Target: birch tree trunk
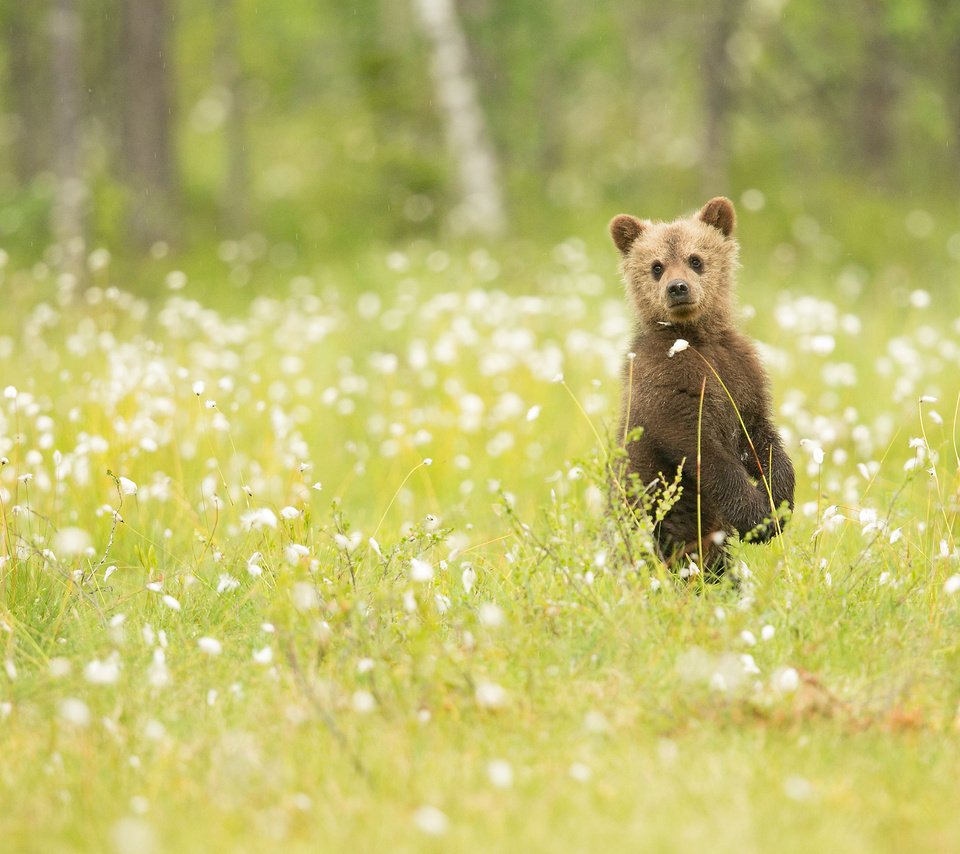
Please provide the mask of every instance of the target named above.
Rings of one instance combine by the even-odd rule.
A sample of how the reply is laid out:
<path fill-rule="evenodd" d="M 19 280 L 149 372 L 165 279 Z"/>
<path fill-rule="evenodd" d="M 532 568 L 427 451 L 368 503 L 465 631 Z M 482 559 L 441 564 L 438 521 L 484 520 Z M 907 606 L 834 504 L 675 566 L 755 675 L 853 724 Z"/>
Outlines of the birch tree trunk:
<path fill-rule="evenodd" d="M 506 223 L 498 163 L 490 140 L 484 115 L 478 100 L 476 84 L 469 67 L 469 57 L 466 39 L 458 18 L 454 0 L 413 0 L 414 10 L 429 44 L 431 55 L 431 76 L 448 146 L 454 163 L 460 200 L 451 215 L 451 227 L 458 232 L 495 236 L 503 233 Z"/>
<path fill-rule="evenodd" d="M 83 271 L 85 209 L 88 193 L 82 171 L 81 117 L 83 97 L 81 55 L 81 20 L 77 0 L 54 0 L 50 14 L 50 33 L 53 92 L 52 124 L 53 128 L 53 168 L 56 184 L 51 213 L 51 228 L 54 239 L 61 249 L 63 270 L 79 277 Z"/>

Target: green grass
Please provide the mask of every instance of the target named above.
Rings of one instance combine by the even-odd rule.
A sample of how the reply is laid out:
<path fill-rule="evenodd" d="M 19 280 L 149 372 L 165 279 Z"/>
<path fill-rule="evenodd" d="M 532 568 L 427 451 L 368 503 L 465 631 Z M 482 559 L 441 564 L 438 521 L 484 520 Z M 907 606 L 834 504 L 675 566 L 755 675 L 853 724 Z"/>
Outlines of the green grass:
<path fill-rule="evenodd" d="M 958 573 L 956 419 L 960 347 L 947 303 L 888 299 L 823 296 L 828 271 L 810 266 L 791 285 L 794 297 L 766 293 L 748 258 L 741 293 L 757 312 L 746 328 L 765 344 L 782 425 L 799 474 L 797 512 L 779 543 L 735 550 L 748 572 L 742 585 L 683 583 L 646 558 L 642 530 L 623 537 L 606 511 L 602 437 L 616 420 L 619 363 L 629 324 L 609 258 L 568 243 L 537 259 L 522 251 L 450 252 L 419 243 L 406 252 L 288 279 L 259 269 L 242 288 L 231 284 L 229 263 L 191 274 L 183 291 L 167 291 L 165 261 L 144 266 L 135 282 L 108 265 L 86 297 L 69 296 L 44 270 L 0 270 L 0 385 L 12 387 L 0 400 L 0 561 L 0 800 L 0 839 L 13 851 L 370 850 L 954 850 L 960 843 L 957 711 L 960 700 L 960 600 L 947 580 Z M 819 470 L 802 438 L 824 448 Z M 121 494 L 116 476 L 136 482 L 136 494 Z"/>

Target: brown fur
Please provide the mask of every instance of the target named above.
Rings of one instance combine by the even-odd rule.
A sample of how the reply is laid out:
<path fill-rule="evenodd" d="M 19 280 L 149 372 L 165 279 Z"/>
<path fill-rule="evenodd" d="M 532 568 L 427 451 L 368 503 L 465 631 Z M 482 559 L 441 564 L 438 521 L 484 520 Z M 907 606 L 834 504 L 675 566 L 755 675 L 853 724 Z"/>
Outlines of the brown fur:
<path fill-rule="evenodd" d="M 785 519 L 773 523 L 771 501 L 760 475 L 768 479 L 775 508 L 793 507 L 794 471 L 772 420 L 767 378 L 751 342 L 733 327 L 733 289 L 739 247 L 732 236 L 736 217 L 732 203 L 723 197 L 710 200 L 694 217 L 658 224 L 622 214 L 610 222 L 611 235 L 622 256 L 621 269 L 628 295 L 637 314 L 637 325 L 625 369 L 620 437 L 641 426 L 642 436 L 627 446 L 626 474 L 634 474 L 655 493 L 673 480 L 682 463 L 682 495 L 655 530 L 657 545 L 666 561 L 697 551 L 697 439 L 699 422 L 701 455 L 699 487 L 705 567 L 721 573 L 725 558 L 723 537 L 735 533 L 763 542 L 778 534 Z M 752 450 L 731 401 L 707 363 L 717 372 L 735 402 L 754 446 Z M 688 340 L 690 349 L 667 355 L 677 338 Z"/>

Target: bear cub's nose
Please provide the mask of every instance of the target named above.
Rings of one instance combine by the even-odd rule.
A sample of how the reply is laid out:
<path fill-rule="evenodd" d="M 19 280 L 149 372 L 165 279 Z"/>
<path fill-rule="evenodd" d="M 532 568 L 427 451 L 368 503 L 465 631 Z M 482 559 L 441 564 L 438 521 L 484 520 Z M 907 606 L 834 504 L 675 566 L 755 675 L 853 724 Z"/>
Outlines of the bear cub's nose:
<path fill-rule="evenodd" d="M 682 304 L 689 301 L 689 286 L 687 282 L 680 279 L 670 281 L 666 288 L 667 295 L 672 305 Z"/>

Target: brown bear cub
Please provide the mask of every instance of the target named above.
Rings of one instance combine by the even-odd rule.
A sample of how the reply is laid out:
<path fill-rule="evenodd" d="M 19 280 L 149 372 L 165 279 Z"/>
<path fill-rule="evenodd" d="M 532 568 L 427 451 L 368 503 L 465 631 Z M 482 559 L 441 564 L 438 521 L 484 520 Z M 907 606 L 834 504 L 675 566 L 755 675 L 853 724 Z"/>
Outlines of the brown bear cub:
<path fill-rule="evenodd" d="M 669 564 L 688 554 L 695 559 L 701 542 L 705 553 L 698 562 L 710 576 L 719 576 L 726 566 L 725 538 L 734 533 L 752 541 L 766 542 L 779 533 L 794 499 L 794 469 L 772 421 L 767 377 L 751 342 L 733 327 L 733 294 L 739 247 L 733 236 L 735 212 L 728 198 L 711 199 L 695 216 L 667 223 L 647 221 L 623 214 L 612 219 L 610 232 L 621 255 L 621 272 L 638 321 L 625 368 L 620 438 L 627 442 L 622 485 L 638 504 L 640 490 L 656 502 L 679 475 L 680 494 L 653 531 L 660 556 Z"/>

